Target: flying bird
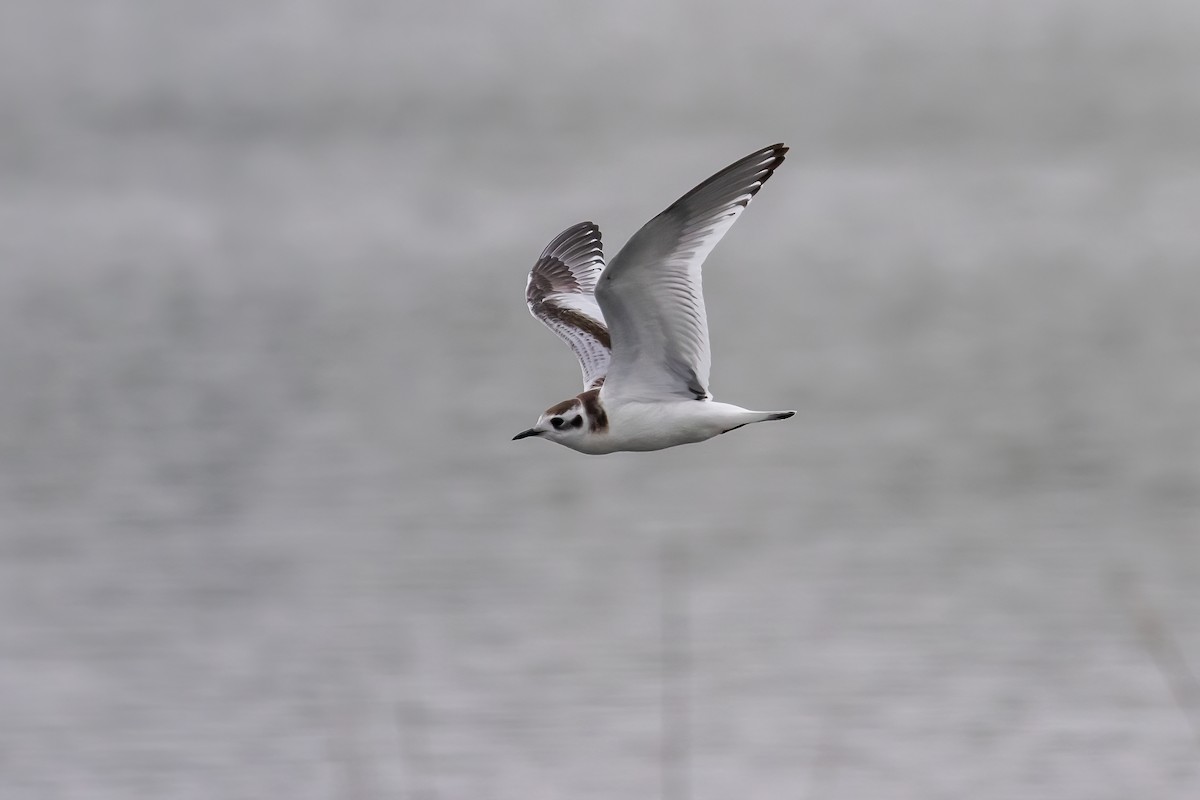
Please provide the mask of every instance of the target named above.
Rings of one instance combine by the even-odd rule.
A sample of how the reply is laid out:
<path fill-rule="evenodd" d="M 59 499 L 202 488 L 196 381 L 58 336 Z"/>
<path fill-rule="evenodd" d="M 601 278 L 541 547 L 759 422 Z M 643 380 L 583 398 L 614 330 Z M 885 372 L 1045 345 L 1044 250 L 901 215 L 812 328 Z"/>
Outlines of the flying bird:
<path fill-rule="evenodd" d="M 746 156 L 708 178 L 643 226 L 605 266 L 600 229 L 590 220 L 570 227 L 550 242 L 530 270 L 525 295 L 530 312 L 571 347 L 580 362 L 585 391 L 546 409 L 535 425 L 512 438 L 545 438 L 586 454 L 605 454 L 620 451 L 649 451 L 703 441 L 755 422 L 788 419 L 795 411 L 761 412 L 715 401 L 709 390 L 711 351 L 700 275 L 703 261 L 782 162 L 789 148 L 777 143 Z"/>

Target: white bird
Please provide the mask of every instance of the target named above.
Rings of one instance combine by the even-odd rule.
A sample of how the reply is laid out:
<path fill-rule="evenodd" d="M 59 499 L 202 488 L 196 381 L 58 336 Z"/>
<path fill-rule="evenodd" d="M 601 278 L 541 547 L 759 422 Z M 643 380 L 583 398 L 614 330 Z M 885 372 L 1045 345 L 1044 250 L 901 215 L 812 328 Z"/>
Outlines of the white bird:
<path fill-rule="evenodd" d="M 579 223 L 555 237 L 540 255 L 527 280 L 526 297 L 529 311 L 569 345 L 581 363 L 585 392 L 548 408 L 534 425 L 513 438 L 542 437 L 587 454 L 653 450 L 703 441 L 751 423 L 790 418 L 795 411 L 759 412 L 712 400 L 708 387 L 711 356 L 700 274 L 703 261 L 783 160 L 787 147 L 776 143 L 741 159 L 713 175 L 643 226 L 605 267 L 599 228 L 592 222 Z"/>

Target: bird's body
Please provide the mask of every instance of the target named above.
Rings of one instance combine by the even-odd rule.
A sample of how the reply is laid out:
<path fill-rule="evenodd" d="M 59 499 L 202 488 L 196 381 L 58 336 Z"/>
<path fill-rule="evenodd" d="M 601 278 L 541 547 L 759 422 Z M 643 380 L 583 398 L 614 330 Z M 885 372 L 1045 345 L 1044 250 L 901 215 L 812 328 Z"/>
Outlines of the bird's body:
<path fill-rule="evenodd" d="M 565 420 L 563 427 L 568 427 L 576 415 L 581 417 L 579 429 L 587 433 L 571 440 L 567 445 L 583 453 L 596 455 L 622 451 L 652 451 L 684 444 L 700 442 L 750 423 L 789 417 L 793 412 L 758 412 L 711 400 L 623 401 L 604 403 L 602 389 L 593 389 L 554 407 L 546 413 L 554 411 Z"/>
<path fill-rule="evenodd" d="M 713 400 L 707 388 L 711 358 L 701 282 L 701 264 L 783 158 L 788 148 L 776 144 L 741 159 L 702 183 L 640 229 L 605 268 L 599 229 L 591 222 L 579 223 L 552 240 L 530 273 L 526 294 L 530 312 L 566 342 L 580 359 L 586 391 L 546 410 L 536 425 L 513 438 L 545 437 L 586 454 L 656 450 L 705 440 L 748 424 L 791 417 L 794 412 L 757 412 Z"/>

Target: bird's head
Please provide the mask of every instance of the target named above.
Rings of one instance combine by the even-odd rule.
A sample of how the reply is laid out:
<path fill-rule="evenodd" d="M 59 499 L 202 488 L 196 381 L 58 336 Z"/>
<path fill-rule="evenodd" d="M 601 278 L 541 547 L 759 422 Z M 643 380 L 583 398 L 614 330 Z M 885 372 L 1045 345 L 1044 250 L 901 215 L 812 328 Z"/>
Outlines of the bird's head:
<path fill-rule="evenodd" d="M 514 436 L 514 440 L 535 436 L 571 446 L 571 443 L 586 437 L 594 427 L 590 422 L 588 410 L 580 398 L 576 397 L 554 405 L 543 412 L 534 426 Z"/>

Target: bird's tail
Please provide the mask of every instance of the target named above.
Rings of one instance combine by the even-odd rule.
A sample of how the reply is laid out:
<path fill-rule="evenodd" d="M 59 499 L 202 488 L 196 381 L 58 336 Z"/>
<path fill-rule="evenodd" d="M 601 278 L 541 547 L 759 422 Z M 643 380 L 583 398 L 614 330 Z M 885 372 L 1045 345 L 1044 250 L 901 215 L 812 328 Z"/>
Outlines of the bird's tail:
<path fill-rule="evenodd" d="M 772 412 L 762 412 L 750 411 L 743 409 L 737 409 L 738 413 L 735 418 L 737 423 L 720 431 L 720 433 L 727 433 L 750 424 L 767 421 L 787 419 L 795 414 L 795 411 Z"/>

